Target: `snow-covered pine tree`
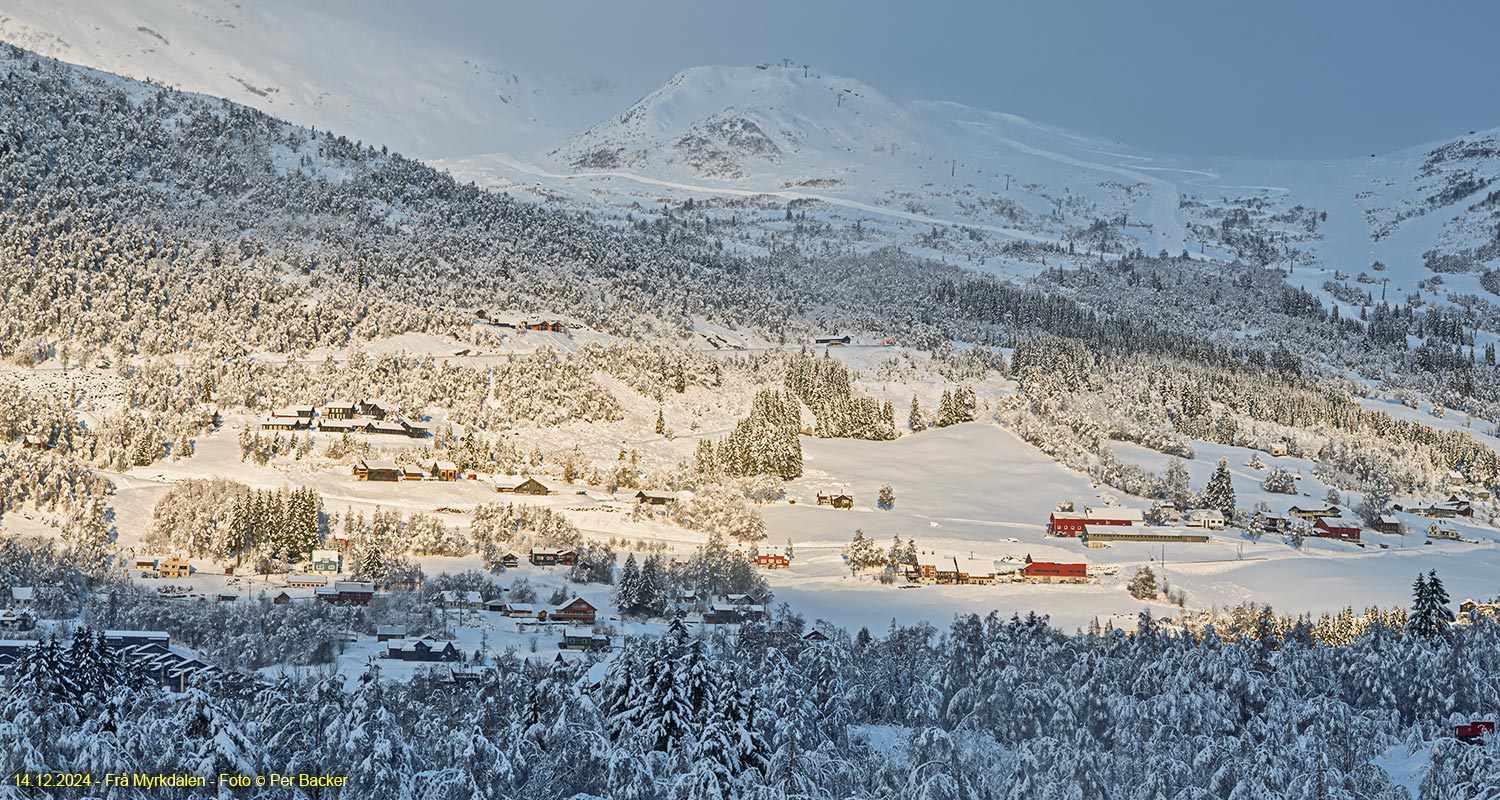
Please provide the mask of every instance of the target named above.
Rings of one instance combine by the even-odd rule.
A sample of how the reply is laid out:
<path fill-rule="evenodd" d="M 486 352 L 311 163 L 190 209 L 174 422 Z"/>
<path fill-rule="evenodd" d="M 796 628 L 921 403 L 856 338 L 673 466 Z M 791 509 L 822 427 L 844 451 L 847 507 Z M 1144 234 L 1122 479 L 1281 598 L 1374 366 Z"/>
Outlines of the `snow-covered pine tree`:
<path fill-rule="evenodd" d="M 1382 473 L 1377 473 L 1367 478 L 1363 484 L 1364 496 L 1356 508 L 1356 512 L 1366 524 L 1374 523 L 1379 517 L 1385 514 L 1390 504 L 1392 496 L 1392 489 L 1389 479 Z"/>
<path fill-rule="evenodd" d="M 1129 593 L 1138 599 L 1146 600 L 1157 598 L 1159 592 L 1154 571 L 1148 566 L 1143 565 L 1136 570 L 1129 584 Z"/>
<path fill-rule="evenodd" d="M 1288 470 L 1280 467 L 1273 467 L 1262 480 L 1262 488 L 1268 492 L 1286 494 L 1296 494 L 1297 490 L 1295 478 Z"/>
<path fill-rule="evenodd" d="M 1200 499 L 1201 507 L 1216 509 L 1222 512 L 1226 520 L 1233 520 L 1235 512 L 1236 504 L 1235 492 L 1227 465 L 1227 459 L 1221 458 L 1217 464 L 1215 470 L 1211 476 Z"/>
<path fill-rule="evenodd" d="M 641 578 L 640 569 L 634 553 L 630 552 L 627 556 L 616 585 L 615 594 L 616 605 L 623 613 L 631 613 L 638 607 Z"/>
<path fill-rule="evenodd" d="M 1190 482 L 1191 476 L 1181 459 L 1174 457 L 1169 460 L 1162 476 L 1162 494 L 1165 499 L 1174 503 L 1179 511 L 1185 510 L 1190 503 L 1191 493 Z"/>
<path fill-rule="evenodd" d="M 1416 635 L 1426 638 L 1432 638 L 1447 632 L 1454 620 L 1454 615 L 1448 607 L 1449 597 L 1434 569 L 1424 576 L 1419 573 L 1418 579 L 1413 583 L 1413 605 L 1407 623 L 1407 630 Z"/>
<path fill-rule="evenodd" d="M 637 601 L 634 607 L 637 614 L 650 617 L 658 617 L 665 614 L 668 604 L 669 585 L 661 557 L 653 554 L 647 557 L 641 568 L 640 577 L 636 594 Z"/>

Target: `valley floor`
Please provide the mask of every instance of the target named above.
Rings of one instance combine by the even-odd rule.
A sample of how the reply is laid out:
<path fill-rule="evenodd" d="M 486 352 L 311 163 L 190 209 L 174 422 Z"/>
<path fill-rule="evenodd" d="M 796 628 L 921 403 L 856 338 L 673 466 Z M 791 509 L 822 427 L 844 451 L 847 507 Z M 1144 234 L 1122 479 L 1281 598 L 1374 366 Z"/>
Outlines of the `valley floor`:
<path fill-rule="evenodd" d="M 1185 591 L 1188 608 L 1208 608 L 1252 601 L 1292 614 L 1407 605 L 1414 576 L 1435 568 L 1456 599 L 1492 597 L 1500 567 L 1500 531 L 1465 519 L 1453 525 L 1471 542 L 1429 541 L 1422 534 L 1430 520 L 1405 513 L 1401 518 L 1413 532 L 1403 536 L 1365 532 L 1365 546 L 1311 539 L 1298 550 L 1276 535 L 1255 542 L 1237 530 L 1215 531 L 1207 543 L 1159 544 L 1119 542 L 1094 550 L 1073 539 L 1045 536 L 1046 520 L 1057 503 L 1144 505 L 1060 466 L 995 423 L 974 422 L 878 442 L 803 438 L 805 474 L 787 485 L 786 499 L 761 506 L 769 531 L 761 550 L 793 550 L 791 568 L 765 572 L 777 598 L 807 618 L 853 629 L 925 622 L 941 627 L 959 613 L 1045 614 L 1064 631 L 1087 627 L 1093 620 L 1130 629 L 1142 608 L 1167 616 L 1177 607 L 1134 599 L 1125 589 L 1137 566 L 1150 565 L 1166 585 Z M 473 507 L 486 502 L 527 502 L 565 512 L 587 538 L 661 544 L 669 555 L 685 556 L 705 538 L 657 516 L 631 521 L 629 493 L 579 485 L 573 492 L 538 498 L 496 493 L 485 475 L 476 481 L 367 483 L 317 457 L 301 462 L 282 457 L 263 467 L 240 461 L 236 437 L 241 420 L 230 419 L 222 429 L 199 440 L 195 456 L 107 475 L 117 486 L 113 501 L 120 546 L 127 555 L 147 555 L 141 542 L 156 502 L 176 483 L 189 478 L 225 477 L 262 489 L 309 486 L 321 493 L 328 511 L 371 514 L 378 508 L 435 513 L 448 525 L 466 529 Z M 857 528 L 882 548 L 895 536 L 912 539 L 923 554 L 995 563 L 1003 581 L 993 586 L 881 585 L 870 571 L 852 576 L 841 555 Z M 1294 503 L 1320 502 L 1326 490 L 1305 460 L 1260 456 L 1269 464 L 1302 474 L 1303 495 L 1271 495 L 1259 489 L 1262 472 L 1244 465 L 1253 451 L 1197 442 L 1197 458 L 1185 462 L 1198 488 L 1221 455 L 1228 460 L 1241 507 L 1267 501 L 1278 514 Z M 1037 585 L 1003 580 L 1029 556 L 1037 561 L 1086 562 L 1093 580 L 1083 585 Z M 280 585 L 230 584 L 205 562 L 199 591 L 240 591 L 247 598 Z M 1116 445 L 1120 458 L 1159 471 L 1167 457 L 1135 446 Z M 816 504 L 816 494 L 830 487 L 842 487 L 855 496 L 854 508 L 842 511 Z M 478 568 L 478 559 L 424 558 L 421 565 L 430 574 Z M 5 530 L 27 534 L 47 529 L 30 512 L 8 515 Z M 562 582 L 562 575 L 523 566 L 543 595 Z M 513 621 L 476 626 L 510 633 L 508 645 L 528 651 L 531 637 L 516 633 Z M 896 502 L 890 511 L 875 508 L 876 491 L 885 483 L 894 487 Z M 607 609 L 608 592 L 582 586 L 582 594 Z"/>

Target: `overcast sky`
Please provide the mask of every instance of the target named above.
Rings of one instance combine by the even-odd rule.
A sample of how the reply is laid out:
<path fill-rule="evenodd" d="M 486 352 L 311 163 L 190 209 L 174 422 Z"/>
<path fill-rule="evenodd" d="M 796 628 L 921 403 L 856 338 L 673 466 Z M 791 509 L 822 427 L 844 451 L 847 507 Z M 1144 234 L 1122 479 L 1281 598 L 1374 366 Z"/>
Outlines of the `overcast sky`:
<path fill-rule="evenodd" d="M 494 58 L 528 75 L 538 68 L 617 80 L 642 95 L 682 68 L 703 63 L 751 64 L 791 56 L 826 72 L 856 78 L 903 99 L 947 99 L 1112 138 L 1164 152 L 1281 157 L 1351 156 L 1393 150 L 1500 125 L 1499 3 L 1474 0 L 1441 3 L 1311 0 L 1124 2 L 1117 0 L 1010 2 L 1003 0 L 759 0 L 733 3 L 714 0 L 552 0 L 520 2 L 393 2 L 389 9 L 356 11 L 398 16 L 413 29 Z"/>

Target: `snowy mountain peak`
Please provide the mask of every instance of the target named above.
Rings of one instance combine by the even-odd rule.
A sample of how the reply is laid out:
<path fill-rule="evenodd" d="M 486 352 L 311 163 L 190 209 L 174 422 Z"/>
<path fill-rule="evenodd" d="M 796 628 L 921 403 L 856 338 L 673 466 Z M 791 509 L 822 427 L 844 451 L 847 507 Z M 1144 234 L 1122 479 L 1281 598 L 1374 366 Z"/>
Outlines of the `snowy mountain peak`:
<path fill-rule="evenodd" d="M 613 169 L 658 166 L 698 178 L 734 180 L 751 176 L 767 165 L 792 164 L 820 166 L 829 160 L 812 156 L 840 154 L 839 160 L 886 149 L 891 143 L 910 141 L 918 128 L 910 112 L 878 91 L 856 80 L 822 74 L 805 67 L 759 66 L 702 66 L 683 70 L 624 112 L 592 128 L 559 147 L 552 155 L 575 169 Z"/>

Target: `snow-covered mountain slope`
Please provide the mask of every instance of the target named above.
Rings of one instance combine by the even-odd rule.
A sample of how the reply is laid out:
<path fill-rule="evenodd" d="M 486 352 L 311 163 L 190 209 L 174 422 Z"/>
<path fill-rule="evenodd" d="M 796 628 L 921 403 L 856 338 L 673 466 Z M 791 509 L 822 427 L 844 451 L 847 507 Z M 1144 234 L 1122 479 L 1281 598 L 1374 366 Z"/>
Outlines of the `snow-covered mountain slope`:
<path fill-rule="evenodd" d="M 1419 247 L 1423 265 L 1438 273 L 1465 273 L 1500 264 L 1500 129 L 1472 134 L 1430 146 L 1414 148 L 1382 158 L 1371 159 L 1368 186 L 1355 197 L 1363 209 L 1377 248 L 1387 242 L 1391 248 L 1409 247 L 1411 257 Z"/>
<path fill-rule="evenodd" d="M 1384 156 L 1316 162 L 1231 159 L 1158 153 L 952 102 L 898 101 L 869 85 L 802 67 L 696 67 L 682 72 L 623 112 L 569 139 L 539 160 L 528 162 L 504 154 L 443 161 L 444 168 L 491 185 L 531 189 L 538 197 L 578 199 L 630 209 L 720 198 L 725 218 L 744 221 L 744 203 L 760 203 L 762 228 L 783 222 L 770 206 L 791 204 L 836 228 L 861 224 L 858 240 L 869 246 L 892 244 L 1010 274 L 1023 274 L 1050 253 L 1014 244 L 1062 246 L 1082 254 L 1163 250 L 1282 267 L 1294 283 L 1350 307 L 1353 293 L 1397 301 L 1419 294 L 1446 302 L 1448 294 L 1489 296 L 1479 278 L 1500 264 L 1500 134 L 1485 131 Z M 1352 282 L 1362 272 L 1364 285 L 1337 292 L 1327 285 Z M 943 227 L 964 232 L 944 240 Z"/>
<path fill-rule="evenodd" d="M 805 67 L 697 67 L 682 72 L 624 112 L 593 127 L 553 150 L 545 177 L 563 175 L 594 182 L 648 178 L 662 188 L 683 191 L 772 194 L 823 201 L 869 215 L 902 218 L 921 224 L 952 223 L 1038 241 L 1061 241 L 1069 230 L 1084 230 L 1098 220 L 1122 221 L 1142 247 L 1180 249 L 1184 242 L 1175 185 L 1135 166 L 1151 159 L 1114 143 L 1043 126 L 1023 119 L 945 102 L 902 103 L 857 80 L 820 74 Z M 454 163 L 459 170 L 483 165 L 483 158 Z"/>
<path fill-rule="evenodd" d="M 232 0 L 66 0 L 7 0 L 0 8 L 0 39 L 44 55 L 106 71 L 234 100 L 303 125 L 334 130 L 353 139 L 387 145 L 411 156 L 429 157 L 501 150 L 521 151 L 555 141 L 558 129 L 581 128 L 596 118 L 593 102 L 602 99 L 605 108 L 615 107 L 607 85 L 591 95 L 557 77 L 545 83 L 507 66 L 381 23 L 376 17 L 290 0 L 243 3 Z"/>
<path fill-rule="evenodd" d="M 774 232 L 788 206 L 835 230 L 857 227 L 857 247 L 890 245 L 1006 274 L 1025 274 L 1062 250 L 1083 254 L 1163 250 L 1291 268 L 1293 282 L 1333 299 L 1325 284 L 1367 271 L 1368 284 L 1398 295 L 1489 294 L 1478 278 L 1500 264 L 1500 199 L 1493 196 L 1500 171 L 1500 135 L 1482 132 L 1389 155 L 1317 163 L 1178 157 L 953 103 L 894 99 L 871 85 L 801 66 L 705 66 L 686 69 L 630 106 L 620 82 L 582 80 L 567 67 L 585 56 L 566 53 L 547 63 L 502 64 L 420 35 L 380 15 L 281 0 L 244 4 L 226 0 L 6 0 L 0 7 L 0 38 L 67 61 L 235 100 L 297 123 L 332 130 L 435 162 L 461 179 L 525 192 L 544 202 L 635 210 L 707 200 L 727 208 L 725 215 Z M 1433 292 L 1434 270 L 1443 273 L 1443 291 Z M 761 218 L 740 212 L 755 204 Z"/>
<path fill-rule="evenodd" d="M 1185 182 L 1184 194 L 1206 201 L 1222 226 L 1224 210 L 1235 205 L 1271 204 L 1259 211 L 1270 226 L 1302 232 L 1304 257 L 1293 264 L 1292 282 L 1323 293 L 1330 278 L 1379 299 L 1383 291 L 1392 303 L 1418 293 L 1445 302 L 1449 294 L 1491 297 L 1500 289 L 1500 282 L 1481 278 L 1500 267 L 1500 128 L 1410 148 L 1394 153 L 1320 162 L 1198 160 L 1204 175 Z M 1197 209 L 1184 208 L 1204 221 L 1213 222 Z M 1312 213 L 1291 214 L 1299 207 Z"/>

